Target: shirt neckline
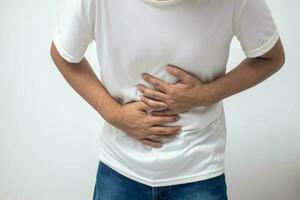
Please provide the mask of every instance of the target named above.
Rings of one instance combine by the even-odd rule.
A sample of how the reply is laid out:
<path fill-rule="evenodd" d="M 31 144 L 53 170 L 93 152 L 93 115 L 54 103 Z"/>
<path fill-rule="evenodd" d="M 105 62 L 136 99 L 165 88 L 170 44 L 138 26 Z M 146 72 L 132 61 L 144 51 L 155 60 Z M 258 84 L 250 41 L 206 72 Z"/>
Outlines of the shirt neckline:
<path fill-rule="evenodd" d="M 146 3 L 151 5 L 156 6 L 162 7 L 169 6 L 173 5 L 183 0 L 140 0 Z"/>

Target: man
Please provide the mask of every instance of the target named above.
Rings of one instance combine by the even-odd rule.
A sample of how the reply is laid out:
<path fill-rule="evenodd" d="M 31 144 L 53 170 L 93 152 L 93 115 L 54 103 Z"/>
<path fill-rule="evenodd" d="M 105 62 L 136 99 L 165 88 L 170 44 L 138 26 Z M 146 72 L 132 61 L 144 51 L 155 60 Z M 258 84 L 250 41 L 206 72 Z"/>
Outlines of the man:
<path fill-rule="evenodd" d="M 129 200 L 156 199 L 173 200 L 186 199 L 205 199 L 222 200 L 227 199 L 224 164 L 226 137 L 226 125 L 222 100 L 257 84 L 269 77 L 283 66 L 285 58 L 278 30 L 265 0 L 134 0 L 130 1 L 118 0 L 70 0 L 59 24 L 54 31 L 51 55 L 58 69 L 73 88 L 80 95 L 106 120 L 100 135 L 99 165 L 93 199 L 121 199 Z M 244 60 L 230 72 L 226 73 L 226 67 L 231 41 L 234 36 L 237 37 L 246 56 Z M 101 71 L 101 82 L 97 77 L 83 55 L 91 41 L 96 41 L 97 54 Z"/>

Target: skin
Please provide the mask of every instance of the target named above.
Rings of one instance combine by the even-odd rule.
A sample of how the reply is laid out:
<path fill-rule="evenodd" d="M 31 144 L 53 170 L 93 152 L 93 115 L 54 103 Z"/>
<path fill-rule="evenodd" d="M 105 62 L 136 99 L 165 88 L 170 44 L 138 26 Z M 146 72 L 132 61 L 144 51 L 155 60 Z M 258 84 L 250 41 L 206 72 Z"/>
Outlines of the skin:
<path fill-rule="evenodd" d="M 123 131 L 128 135 L 140 141 L 144 144 L 156 148 L 162 147 L 161 138 L 175 137 L 180 131 L 181 126 L 167 126 L 163 124 L 178 120 L 179 114 L 187 111 L 192 108 L 199 106 L 207 106 L 254 86 L 271 76 L 282 67 L 285 61 L 285 55 L 280 38 L 279 40 L 271 50 L 262 56 L 255 58 L 246 58 L 237 66 L 229 72 L 208 83 L 202 83 L 200 79 L 180 69 L 180 66 L 173 66 L 167 71 L 180 79 L 176 84 L 170 84 L 150 75 L 142 77 L 155 88 L 151 89 L 143 85 L 137 86 L 144 95 L 141 101 L 133 101 L 125 104 L 121 104 L 113 98 L 99 80 L 86 59 L 85 57 L 78 63 L 69 63 L 60 56 L 52 41 L 50 53 L 53 60 L 58 69 L 72 88 L 92 106 L 107 122 Z M 164 108 L 164 110 L 152 112 L 152 116 L 147 114 L 147 111 L 154 108 Z"/>
<path fill-rule="evenodd" d="M 158 142 L 160 138 L 173 137 L 180 131 L 181 126 L 176 126 L 170 127 L 162 125 L 164 124 L 178 120 L 179 115 L 161 116 L 151 116 L 146 113 L 151 107 L 141 101 L 135 101 L 124 104 L 121 104 L 113 98 L 99 80 L 85 57 L 78 63 L 70 63 L 63 59 L 58 52 L 53 42 L 51 42 L 50 54 L 54 62 L 58 69 L 70 86 L 94 108 L 107 122 L 120 129 L 132 137 L 151 147 L 162 147 Z"/>
<path fill-rule="evenodd" d="M 272 75 L 282 67 L 285 61 L 285 56 L 283 47 L 280 39 L 271 50 L 262 56 L 254 58 L 245 58 L 239 65 L 229 72 L 208 83 L 203 83 L 196 77 L 188 73 L 176 66 L 166 67 L 167 71 L 178 78 L 178 82 L 174 84 L 170 84 L 146 73 L 142 75 L 143 79 L 152 85 L 155 89 L 151 89 L 141 84 L 138 84 L 138 89 L 144 94 L 141 99 L 145 103 L 155 108 L 164 108 L 164 110 L 151 112 L 154 116 L 170 114 L 179 114 L 187 111 L 192 108 L 199 106 L 208 106 L 221 100 L 250 88 L 258 84 Z"/>

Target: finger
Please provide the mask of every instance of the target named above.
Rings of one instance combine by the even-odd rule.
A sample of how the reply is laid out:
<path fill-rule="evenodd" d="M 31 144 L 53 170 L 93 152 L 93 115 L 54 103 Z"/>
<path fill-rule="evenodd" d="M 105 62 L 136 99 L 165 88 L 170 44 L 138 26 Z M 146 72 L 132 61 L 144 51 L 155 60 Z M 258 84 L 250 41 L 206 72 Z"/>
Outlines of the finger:
<path fill-rule="evenodd" d="M 192 75 L 178 67 L 169 64 L 169 65 L 166 66 L 166 70 L 171 74 L 178 78 L 179 80 L 183 82 L 187 82 L 191 77 L 193 77 Z"/>
<path fill-rule="evenodd" d="M 158 148 L 162 147 L 162 144 L 160 142 L 156 142 L 146 138 L 145 138 L 141 140 L 142 143 L 152 147 Z"/>
<path fill-rule="evenodd" d="M 143 79 L 149 83 L 156 89 L 161 91 L 165 93 L 167 93 L 167 92 L 170 87 L 170 85 L 166 82 L 155 77 L 149 74 L 145 73 L 142 74 Z"/>
<path fill-rule="evenodd" d="M 153 111 L 152 110 L 151 115 L 156 116 L 172 115 L 174 115 L 178 114 L 173 111 L 169 109 L 165 109 L 167 110 L 157 111 Z"/>
<path fill-rule="evenodd" d="M 160 101 L 153 100 L 145 96 L 142 96 L 140 97 L 142 101 L 151 107 L 155 109 L 167 109 L 168 107 L 164 102 L 160 102 Z"/>
<path fill-rule="evenodd" d="M 176 134 L 175 135 L 181 131 L 181 126 L 152 126 L 154 127 L 150 127 L 149 130 L 148 135 L 167 135 L 174 134 L 172 135 Z"/>
<path fill-rule="evenodd" d="M 160 139 L 159 135 L 157 135 L 151 134 L 153 135 L 149 135 L 145 138 L 147 138 L 154 141 L 159 141 L 159 137 Z"/>
<path fill-rule="evenodd" d="M 180 116 L 179 115 L 165 116 L 151 116 L 151 115 L 147 118 L 149 118 L 148 120 L 148 124 L 152 125 L 150 126 L 156 125 L 160 125 L 171 122 L 175 122 L 175 121 L 179 120 Z"/>
<path fill-rule="evenodd" d="M 138 104 L 138 109 L 143 111 L 147 111 L 151 109 L 152 109 L 149 105 L 142 101 L 139 101 Z"/>
<path fill-rule="evenodd" d="M 152 135 L 148 135 L 147 138 L 152 140 L 155 141 L 161 141 L 159 140 L 164 139 L 175 138 L 176 136 L 176 134 L 170 134 L 160 135 L 150 134 Z"/>
<path fill-rule="evenodd" d="M 139 90 L 143 93 L 144 93 L 144 95 L 148 96 L 157 100 L 164 101 L 162 100 L 166 99 L 166 94 L 156 90 L 151 89 L 141 84 L 138 84 L 137 86 Z"/>

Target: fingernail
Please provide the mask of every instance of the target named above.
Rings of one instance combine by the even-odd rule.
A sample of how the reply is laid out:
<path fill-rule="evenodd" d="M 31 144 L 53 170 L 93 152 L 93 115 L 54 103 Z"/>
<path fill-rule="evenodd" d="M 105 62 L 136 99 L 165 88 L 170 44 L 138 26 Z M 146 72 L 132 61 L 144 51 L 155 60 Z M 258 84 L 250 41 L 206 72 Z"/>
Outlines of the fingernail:
<path fill-rule="evenodd" d="M 176 118 L 178 121 L 180 118 L 179 114 Z"/>

